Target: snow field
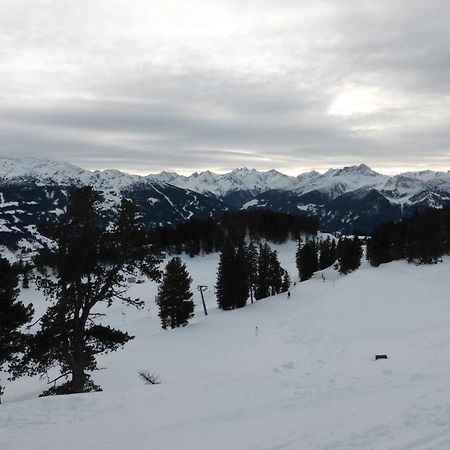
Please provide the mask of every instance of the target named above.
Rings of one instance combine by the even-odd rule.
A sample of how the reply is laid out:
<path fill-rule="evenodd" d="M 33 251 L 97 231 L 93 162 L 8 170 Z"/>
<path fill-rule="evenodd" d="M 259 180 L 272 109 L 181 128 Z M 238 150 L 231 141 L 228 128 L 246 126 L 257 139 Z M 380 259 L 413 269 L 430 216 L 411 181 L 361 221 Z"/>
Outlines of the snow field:
<path fill-rule="evenodd" d="M 106 368 L 93 374 L 94 380 L 103 387 L 104 392 L 49 398 L 36 398 L 46 386 L 45 380 L 24 378 L 6 385 L 5 403 L 0 407 L 0 450 L 146 449 L 169 450 L 245 450 L 450 449 L 450 300 L 449 257 L 442 264 L 418 267 L 402 262 L 387 264 L 376 269 L 365 265 L 355 273 L 341 277 L 331 268 L 324 271 L 325 283 L 317 273 L 312 280 L 293 286 L 290 300 L 283 294 L 265 299 L 239 310 L 227 312 L 217 310 L 213 291 L 218 254 L 204 256 L 184 259 L 194 280 L 192 287 L 196 304 L 196 315 L 188 327 L 174 330 L 161 331 L 154 298 L 157 285 L 149 282 L 131 287 L 129 292 L 146 300 L 146 308 L 139 311 L 117 305 L 107 311 L 107 322 L 136 336 L 124 349 L 101 357 L 98 366 Z M 282 264 L 295 280 L 295 243 L 277 246 Z M 156 371 L 160 376 L 163 384 L 147 386 L 139 379 L 138 370 Z M 45 308 L 41 294 L 31 289 L 22 293 L 22 299 L 31 299 L 40 312 Z M 209 315 L 204 317 L 196 284 L 206 284 L 211 289 L 205 294 Z M 388 353 L 389 360 L 373 361 L 376 353 Z"/>

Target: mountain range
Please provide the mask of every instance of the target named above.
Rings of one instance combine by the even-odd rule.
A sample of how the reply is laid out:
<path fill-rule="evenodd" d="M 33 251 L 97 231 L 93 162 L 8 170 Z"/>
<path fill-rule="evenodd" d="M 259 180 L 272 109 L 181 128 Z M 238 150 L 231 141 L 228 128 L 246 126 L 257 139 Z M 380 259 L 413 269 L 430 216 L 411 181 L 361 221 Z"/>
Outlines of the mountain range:
<path fill-rule="evenodd" d="M 218 174 L 208 171 L 185 176 L 172 172 L 164 172 L 142 176 L 126 174 L 117 170 L 89 171 L 68 163 L 32 158 L 0 158 L 0 245 L 27 250 L 46 239 L 38 233 L 37 226 L 38 222 L 55 220 L 65 209 L 69 190 L 75 186 L 90 185 L 103 194 L 105 210 L 115 209 L 122 196 L 133 199 L 139 206 L 143 223 L 154 225 L 174 224 L 187 219 L 217 216 L 228 210 L 256 208 L 265 208 L 280 212 L 317 215 L 321 220 L 321 230 L 347 232 L 356 230 L 366 234 L 377 224 L 387 220 L 396 220 L 426 207 L 441 207 L 450 202 L 450 172 L 422 171 L 404 173 L 392 176 L 377 173 L 365 164 L 329 170 L 322 174 L 315 171 L 289 176 L 275 170 L 261 172 L 254 169 L 240 168 L 225 174 Z"/>

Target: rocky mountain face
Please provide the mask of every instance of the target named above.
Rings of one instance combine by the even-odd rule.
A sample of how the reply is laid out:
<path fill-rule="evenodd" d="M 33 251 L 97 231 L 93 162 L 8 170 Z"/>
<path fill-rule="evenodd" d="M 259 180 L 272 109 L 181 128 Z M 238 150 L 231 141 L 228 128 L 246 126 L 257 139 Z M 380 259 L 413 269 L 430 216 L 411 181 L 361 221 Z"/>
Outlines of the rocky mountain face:
<path fill-rule="evenodd" d="M 368 234 L 376 224 L 389 220 L 395 220 L 427 207 L 442 207 L 450 202 L 450 172 L 421 171 L 389 176 L 378 173 L 366 165 L 361 165 L 329 170 L 322 174 L 314 171 L 302 174 L 296 177 L 288 176 L 274 170 L 266 172 L 259 172 L 253 169 L 238 169 L 223 175 L 206 172 L 185 177 L 172 173 L 168 182 L 181 187 L 187 187 L 195 191 L 213 195 L 222 200 L 231 209 L 266 208 L 281 212 L 313 214 L 319 216 L 323 231 L 338 231 L 349 232 L 356 230 Z M 156 180 L 167 179 L 167 172 L 151 176 Z"/>
<path fill-rule="evenodd" d="M 90 185 L 103 194 L 105 210 L 114 209 L 118 204 L 122 196 L 133 199 L 139 206 L 143 222 L 152 225 L 172 224 L 191 218 L 204 218 L 234 209 L 267 208 L 276 211 L 297 214 L 313 214 L 319 216 L 322 230 L 350 232 L 354 230 L 367 233 L 378 223 L 388 220 L 395 220 L 428 206 L 441 207 L 450 202 L 450 172 L 421 171 L 389 176 L 377 173 L 364 164 L 336 169 L 331 169 L 322 174 L 315 171 L 301 174 L 296 177 L 286 175 L 274 170 L 263 172 L 245 168 L 238 169 L 226 174 L 216 174 L 208 171 L 185 176 L 170 172 L 144 176 L 130 175 L 116 170 L 88 171 L 67 163 L 30 158 L 16 159 L 0 158 L 0 245 L 19 248 L 24 251 L 46 240 L 37 230 L 37 223 L 54 220 L 65 211 L 69 190 L 76 186 Z"/>

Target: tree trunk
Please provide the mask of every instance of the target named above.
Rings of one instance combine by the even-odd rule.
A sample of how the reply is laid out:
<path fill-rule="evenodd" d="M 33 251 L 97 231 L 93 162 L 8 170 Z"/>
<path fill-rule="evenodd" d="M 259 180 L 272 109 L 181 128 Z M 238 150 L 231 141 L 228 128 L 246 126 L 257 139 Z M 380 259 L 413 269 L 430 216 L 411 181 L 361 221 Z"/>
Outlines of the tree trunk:
<path fill-rule="evenodd" d="M 71 393 L 81 393 L 85 391 L 86 375 L 84 371 L 84 365 L 82 361 L 74 360 L 72 366 L 72 379 L 70 383 L 71 387 L 70 389 Z"/>
<path fill-rule="evenodd" d="M 71 384 L 71 393 L 80 393 L 85 392 L 86 376 L 85 369 L 84 341 L 86 321 L 89 313 L 89 309 L 85 309 L 79 318 L 75 317 L 75 324 L 73 334 L 74 334 L 73 341 L 73 352 L 71 360 L 72 377 Z M 78 310 L 76 314 L 78 317 Z"/>

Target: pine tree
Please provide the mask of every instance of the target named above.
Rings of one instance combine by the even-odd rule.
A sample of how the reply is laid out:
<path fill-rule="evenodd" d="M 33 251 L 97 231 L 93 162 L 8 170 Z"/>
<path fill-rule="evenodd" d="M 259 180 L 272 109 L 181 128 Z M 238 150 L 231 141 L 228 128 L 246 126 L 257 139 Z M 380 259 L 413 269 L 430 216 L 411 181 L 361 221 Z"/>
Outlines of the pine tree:
<path fill-rule="evenodd" d="M 19 293 L 17 271 L 5 258 L 0 258 L 0 369 L 6 369 L 16 375 L 20 374 L 22 368 L 20 364 L 20 354 L 24 352 L 26 347 L 27 339 L 25 335 L 19 329 L 32 320 L 34 311 L 31 305 L 26 306 L 21 302 L 16 299 Z M 0 384 L 0 404 L 3 390 Z"/>
<path fill-rule="evenodd" d="M 245 306 L 249 295 L 249 265 L 248 265 L 246 248 L 242 239 L 235 253 L 233 270 L 234 274 L 234 304 L 235 308 L 240 308 Z"/>
<path fill-rule="evenodd" d="M 280 293 L 282 291 L 284 270 L 281 266 L 279 261 L 277 252 L 272 250 L 268 244 L 266 243 L 260 245 L 258 259 L 257 279 L 255 289 L 255 297 L 257 300 Z"/>
<path fill-rule="evenodd" d="M 97 369 L 96 355 L 116 350 L 133 338 L 128 333 L 95 323 L 98 314 L 92 310 L 102 302 L 109 306 L 116 302 L 142 307 L 143 301 L 126 296 L 126 279 L 129 274 L 142 273 L 155 280 L 159 274 L 146 231 L 139 222 L 136 208 L 132 202 L 123 200 L 116 215 L 112 219 L 112 225 L 108 226 L 101 213 L 101 203 L 98 194 L 89 186 L 72 191 L 67 211 L 58 223 L 48 226 L 46 231 L 55 241 L 55 249 L 44 248 L 36 259 L 37 267 L 49 267 L 55 273 L 54 278 L 42 274 L 36 281 L 37 287 L 44 292 L 52 303 L 40 320 L 41 330 L 36 333 L 30 355 L 36 373 L 46 372 L 50 367 L 59 366 L 61 374 L 71 377 L 68 382 L 58 387 L 49 389 L 45 394 L 77 393 L 100 389 L 92 381 L 88 373 Z"/>
<path fill-rule="evenodd" d="M 299 241 L 296 257 L 296 263 L 299 275 L 300 281 L 305 281 L 311 278 L 315 271 L 317 271 L 319 266 L 318 261 L 317 250 L 317 246 L 314 238 L 306 242 L 302 247 Z"/>
<path fill-rule="evenodd" d="M 450 253 L 450 207 L 445 207 L 441 209 L 428 209 L 420 213 L 416 211 L 414 215 L 395 223 L 391 222 L 381 224 L 375 228 L 370 239 L 367 244 L 367 258 L 371 264 L 375 266 L 398 259 L 406 259 L 417 264 L 432 264 L 440 261 L 442 256 Z"/>
<path fill-rule="evenodd" d="M 258 252 L 255 245 L 252 240 L 247 247 L 247 268 L 249 284 L 249 291 L 252 304 L 255 296 L 256 285 L 258 276 Z"/>
<path fill-rule="evenodd" d="M 234 248 L 231 239 L 226 239 L 220 257 L 217 276 L 216 291 L 218 306 L 221 309 L 228 310 L 245 307 L 249 294 L 249 268 L 246 249 L 243 241 L 241 238 L 237 249 Z"/>
<path fill-rule="evenodd" d="M 269 253 L 268 281 L 269 282 L 270 290 L 271 295 L 275 295 L 281 293 L 282 283 L 282 279 L 284 270 L 282 268 L 278 259 L 278 252 L 270 250 Z"/>
<path fill-rule="evenodd" d="M 158 293 L 159 315 L 163 329 L 169 327 L 173 329 L 180 326 L 187 326 L 189 319 L 193 317 L 194 305 L 192 298 L 193 294 L 190 290 L 192 279 L 187 271 L 186 266 L 178 256 L 170 260 L 166 266 L 162 281 L 159 287 Z"/>
<path fill-rule="evenodd" d="M 299 237 L 295 258 L 297 270 L 299 275 L 300 280 L 302 281 L 302 266 L 303 268 L 302 259 L 303 255 L 302 254 L 302 250 L 303 244 L 302 246 L 302 241 L 301 237 Z"/>
<path fill-rule="evenodd" d="M 415 232 L 414 257 L 418 264 L 432 264 L 437 262 L 443 254 L 441 244 L 444 240 L 443 231 L 443 225 L 441 217 L 441 212 L 433 209 L 428 209 L 417 217 L 415 223 Z"/>
<path fill-rule="evenodd" d="M 217 301 L 219 309 L 227 310 L 234 309 L 234 298 L 235 292 L 233 284 L 234 284 L 234 273 L 235 251 L 230 239 L 226 239 L 223 245 L 222 251 L 219 258 L 219 262 L 217 276 L 216 291 Z"/>
<path fill-rule="evenodd" d="M 327 239 L 320 242 L 319 247 L 320 254 L 319 259 L 319 270 L 323 270 L 329 267 L 335 263 L 336 259 L 336 245 L 334 239 L 332 241 L 328 236 Z"/>
<path fill-rule="evenodd" d="M 339 242 L 337 247 L 338 269 L 340 274 L 346 274 L 359 268 L 361 262 L 362 252 L 361 242 L 356 234 L 353 239 L 347 238 L 341 238 Z"/>
<path fill-rule="evenodd" d="M 258 275 L 255 292 L 255 299 L 257 300 L 268 297 L 270 294 L 269 273 L 270 265 L 270 254 L 271 250 L 267 243 L 263 244 L 260 244 L 259 248 L 258 263 Z"/>

